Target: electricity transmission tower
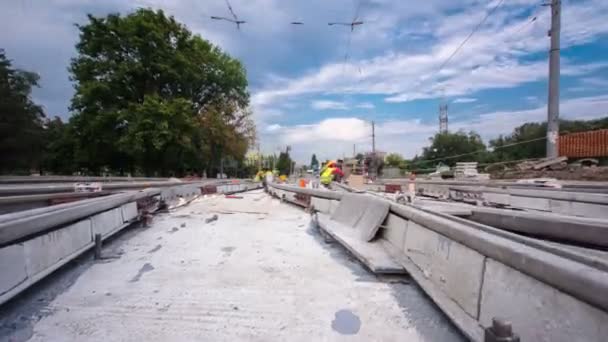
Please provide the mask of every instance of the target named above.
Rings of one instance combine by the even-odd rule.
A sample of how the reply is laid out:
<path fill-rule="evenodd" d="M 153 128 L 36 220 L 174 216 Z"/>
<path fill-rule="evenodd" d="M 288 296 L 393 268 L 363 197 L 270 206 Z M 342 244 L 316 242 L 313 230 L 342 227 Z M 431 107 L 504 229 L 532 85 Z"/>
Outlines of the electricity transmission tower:
<path fill-rule="evenodd" d="M 442 133 L 447 133 L 448 131 L 448 105 L 446 104 L 440 104 L 439 107 L 439 132 Z"/>

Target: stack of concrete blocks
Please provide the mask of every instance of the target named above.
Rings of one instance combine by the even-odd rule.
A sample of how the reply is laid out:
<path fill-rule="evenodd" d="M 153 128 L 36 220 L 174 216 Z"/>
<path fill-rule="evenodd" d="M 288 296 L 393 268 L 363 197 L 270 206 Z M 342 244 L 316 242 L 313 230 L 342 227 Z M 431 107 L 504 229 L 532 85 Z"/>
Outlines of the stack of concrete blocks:
<path fill-rule="evenodd" d="M 246 183 L 238 182 L 240 183 L 235 183 L 219 185 L 217 187 L 217 192 L 220 193 L 232 193 L 250 190 L 256 189 L 260 187 L 261 186 L 259 182 L 258 183 L 254 182 L 255 183 L 244 182 Z"/>
<path fill-rule="evenodd" d="M 454 171 L 454 178 L 459 179 L 489 180 L 489 174 L 482 174 L 478 173 L 477 169 L 478 163 L 476 162 L 457 162 Z"/>
<path fill-rule="evenodd" d="M 0 305 L 23 290 L 44 277 L 93 246 L 95 234 L 101 234 L 103 239 L 107 238 L 133 222 L 138 218 L 137 202 L 130 202 L 113 209 L 95 215 L 77 222 L 21 242 L 0 247 Z"/>

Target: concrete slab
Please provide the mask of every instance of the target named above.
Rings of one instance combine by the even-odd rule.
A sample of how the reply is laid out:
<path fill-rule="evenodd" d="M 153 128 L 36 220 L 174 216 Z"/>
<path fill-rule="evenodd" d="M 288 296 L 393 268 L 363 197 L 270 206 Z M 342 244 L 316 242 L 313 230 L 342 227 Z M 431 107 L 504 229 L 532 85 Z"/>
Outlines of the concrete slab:
<path fill-rule="evenodd" d="M 474 250 L 410 221 L 408 222 L 407 237 L 405 243 L 405 252 L 415 265 L 420 268 L 425 277 L 429 279 L 435 284 L 462 308 L 467 314 L 476 319 L 478 315 L 478 302 L 483 274 L 484 256 Z"/>
<path fill-rule="evenodd" d="M 390 208 L 390 202 L 371 196 L 365 196 L 361 198 L 365 200 L 366 204 L 365 205 L 364 213 L 355 225 L 355 229 L 359 231 L 361 239 L 368 242 L 372 241 L 376 236 L 381 224 L 383 223 L 387 216 Z"/>
<path fill-rule="evenodd" d="M 500 193 L 488 192 L 483 192 L 483 193 L 482 197 L 485 202 L 490 203 L 507 206 L 511 204 L 511 199 L 509 194 Z"/>
<path fill-rule="evenodd" d="M 551 211 L 561 214 L 567 215 L 587 217 L 596 218 L 608 219 L 608 206 L 599 204 L 581 202 L 577 202 L 556 200 L 550 200 Z"/>
<path fill-rule="evenodd" d="M 92 224 L 92 230 L 93 236 L 99 233 L 103 236 L 110 234 L 120 227 L 124 224 L 123 220 L 122 211 L 120 207 L 92 216 L 90 219 Z"/>
<path fill-rule="evenodd" d="M 331 217 L 332 220 L 339 222 L 349 227 L 354 228 L 364 213 L 369 203 L 369 197 L 358 194 L 344 193 L 344 194 L 338 206 L 335 210 Z"/>
<path fill-rule="evenodd" d="M 404 246 L 407 232 L 407 228 L 408 220 L 401 217 L 390 213 L 387 217 L 385 224 L 385 227 L 382 231 L 382 238 L 386 240 L 392 244 L 398 251 L 404 252 Z"/>
<path fill-rule="evenodd" d="M 331 200 L 312 197 L 311 200 L 311 205 L 318 211 L 325 214 L 329 214 L 330 212 L 331 204 Z"/>
<path fill-rule="evenodd" d="M 341 249 L 326 243 L 309 227 L 309 215 L 290 205 L 281 205 L 278 200 L 259 194 L 238 200 L 245 207 L 258 205 L 281 210 L 270 210 L 269 216 L 260 221 L 245 213 L 221 214 L 216 222 L 206 224 L 204 220 L 215 206 L 229 206 L 237 200 L 221 198 L 198 199 L 189 205 L 156 217 L 152 225 L 119 245 L 124 254 L 113 262 L 92 264 L 66 291 L 58 295 L 45 309 L 45 315 L 33 323 L 31 341 L 341 341 L 461 341 L 460 337 L 447 329 L 449 322 L 419 292 L 402 290 L 417 288 L 413 285 L 379 281 L 350 260 Z"/>
<path fill-rule="evenodd" d="M 397 260 L 402 264 L 408 273 L 424 291 L 444 313 L 448 318 L 458 326 L 466 337 L 471 341 L 480 342 L 484 340 L 484 336 L 483 327 L 479 325 L 478 321 L 463 311 L 460 305 L 446 294 L 439 285 L 435 283 L 407 256 L 401 251 L 396 249 L 391 243 L 383 239 L 381 241 L 384 245 L 387 251 Z"/>
<path fill-rule="evenodd" d="M 138 216 L 137 204 L 136 202 L 132 202 L 130 203 L 124 204 L 121 208 L 123 223 L 131 222 L 137 218 Z"/>
<path fill-rule="evenodd" d="M 330 200 L 329 203 L 329 214 L 332 215 L 333 215 L 335 211 L 339 205 L 340 201 L 334 200 Z"/>
<path fill-rule="evenodd" d="M 91 220 L 84 220 L 58 230 L 55 230 L 48 233 L 23 242 L 25 255 L 27 272 L 29 277 L 33 277 L 37 274 L 44 271 L 61 260 L 92 243 Z"/>
<path fill-rule="evenodd" d="M 24 249 L 22 244 L 16 244 L 0 248 L 0 300 L 3 296 L 3 295 L 24 281 L 27 277 L 25 257 Z M 4 301 L 1 299 L 0 303 Z"/>
<path fill-rule="evenodd" d="M 318 214 L 317 217 L 319 227 L 348 250 L 361 262 L 369 269 L 376 274 L 405 274 L 404 268 L 388 254 L 379 241 L 368 242 L 361 239 L 360 232 L 351 227 L 335 221 L 328 216 L 323 214 Z"/>
<path fill-rule="evenodd" d="M 517 196 L 511 195 L 510 206 L 517 208 L 536 210 L 543 211 L 551 211 L 550 200 L 545 198 L 541 198 L 527 197 Z"/>
<path fill-rule="evenodd" d="M 487 259 L 480 306 L 480 322 L 485 326 L 490 325 L 493 317 L 498 316 L 506 318 L 512 322 L 514 331 L 520 335 L 522 341 L 550 341 L 560 342 L 583 341 L 597 342 L 605 341 L 608 334 L 608 314 L 574 298 L 518 271 L 492 259 Z"/>

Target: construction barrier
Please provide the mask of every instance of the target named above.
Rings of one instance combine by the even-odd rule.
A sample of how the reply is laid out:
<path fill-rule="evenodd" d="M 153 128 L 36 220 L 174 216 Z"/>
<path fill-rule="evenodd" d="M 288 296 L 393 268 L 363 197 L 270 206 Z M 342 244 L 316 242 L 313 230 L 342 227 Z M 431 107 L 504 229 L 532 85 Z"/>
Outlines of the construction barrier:
<path fill-rule="evenodd" d="M 566 156 L 571 158 L 598 157 L 608 156 L 608 129 L 603 129 L 601 130 L 589 131 L 569 134 L 559 137 L 559 156 Z"/>

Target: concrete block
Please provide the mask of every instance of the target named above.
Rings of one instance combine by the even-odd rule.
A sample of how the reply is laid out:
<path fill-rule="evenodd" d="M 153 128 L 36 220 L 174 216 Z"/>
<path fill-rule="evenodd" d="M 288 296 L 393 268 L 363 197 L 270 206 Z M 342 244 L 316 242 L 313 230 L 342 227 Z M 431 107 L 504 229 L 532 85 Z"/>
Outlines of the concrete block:
<path fill-rule="evenodd" d="M 390 202 L 369 196 L 365 196 L 367 204 L 366 204 L 364 213 L 355 226 L 355 227 L 360 233 L 360 237 L 365 241 L 369 242 L 374 239 L 381 225 L 385 220 L 388 214 L 390 206 Z"/>
<path fill-rule="evenodd" d="M 344 193 L 339 205 L 331 216 L 331 219 L 351 227 L 355 227 L 357 223 L 363 215 L 369 203 L 369 197 L 365 195 L 353 194 L 348 193 Z"/>
<path fill-rule="evenodd" d="M 510 205 L 511 203 L 511 199 L 509 194 L 497 193 L 488 192 L 484 192 L 482 195 L 483 199 L 485 202 L 497 204 L 502 205 Z"/>
<path fill-rule="evenodd" d="M 26 263 L 27 276 L 32 277 L 52 266 L 64 258 L 83 248 L 88 244 L 92 243 L 91 225 L 91 221 L 87 219 L 68 226 L 28 240 L 23 243 Z"/>
<path fill-rule="evenodd" d="M 339 205 L 340 201 L 334 200 L 330 200 L 329 203 L 329 213 L 330 215 L 333 214 Z"/>
<path fill-rule="evenodd" d="M 116 208 L 96 215 L 91 217 L 92 227 L 93 236 L 98 233 L 102 234 L 102 236 L 105 236 L 117 229 L 123 225 L 123 221 L 121 208 Z"/>
<path fill-rule="evenodd" d="M 545 341 L 560 342 L 583 341 L 595 342 L 605 341 L 608 334 L 608 314 L 577 299 L 520 272 L 497 261 L 488 258 L 486 262 L 480 309 L 480 323 L 485 326 L 490 325 L 493 317 L 498 316 L 503 317 L 512 322 L 514 332 L 520 335 L 522 341 Z"/>
<path fill-rule="evenodd" d="M 608 206 L 600 204 L 559 200 L 551 199 L 550 202 L 550 210 L 555 213 L 566 215 L 586 217 L 608 219 Z"/>
<path fill-rule="evenodd" d="M 401 217 L 390 213 L 387 217 L 385 224 L 385 229 L 383 229 L 382 234 L 383 238 L 390 242 L 399 252 L 404 252 L 404 246 L 407 232 L 407 228 L 408 220 Z"/>
<path fill-rule="evenodd" d="M 544 211 L 550 211 L 551 209 L 550 204 L 550 200 L 545 198 L 525 197 L 519 196 L 515 196 L 511 195 L 511 200 L 510 206 L 518 208 L 537 210 Z"/>
<path fill-rule="evenodd" d="M 27 279 L 25 256 L 23 244 L 16 244 L 4 247 L 0 249 L 0 297 L 4 294 Z"/>
<path fill-rule="evenodd" d="M 360 237 L 358 232 L 351 227 L 330 219 L 328 215 L 322 214 L 318 214 L 318 221 L 319 227 L 349 251 L 360 261 L 364 264 L 373 272 L 377 274 L 401 274 L 405 273 L 403 266 L 398 263 L 387 251 L 383 246 L 383 240 L 377 240 L 370 242 L 363 241 Z"/>
<path fill-rule="evenodd" d="M 131 202 L 121 206 L 122 217 L 124 223 L 134 221 L 138 216 L 137 203 L 135 202 Z"/>
<path fill-rule="evenodd" d="M 420 268 L 425 277 L 429 279 L 453 300 L 469 315 L 476 319 L 478 315 L 478 302 L 483 274 L 483 265 L 485 257 L 477 252 L 440 234 L 409 221 L 405 243 L 405 252 L 415 265 Z"/>
<path fill-rule="evenodd" d="M 331 200 L 314 197 L 312 197 L 311 200 L 311 205 L 314 206 L 315 210 L 316 210 L 323 213 L 328 214 L 330 213 L 330 204 Z"/>

